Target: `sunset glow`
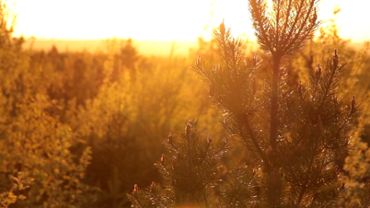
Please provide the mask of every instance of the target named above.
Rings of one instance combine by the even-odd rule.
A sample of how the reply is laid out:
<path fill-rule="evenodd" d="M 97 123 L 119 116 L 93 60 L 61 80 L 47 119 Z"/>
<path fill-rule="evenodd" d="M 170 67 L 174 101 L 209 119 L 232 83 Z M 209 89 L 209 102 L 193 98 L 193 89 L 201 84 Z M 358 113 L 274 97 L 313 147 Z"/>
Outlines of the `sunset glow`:
<path fill-rule="evenodd" d="M 281 208 L 286 207 L 338 207 L 343 208 L 370 207 L 370 0 L 0 0 L 0 208 L 174 208 L 251 207 Z"/>
<path fill-rule="evenodd" d="M 15 34 L 29 37 L 63 39 L 100 39 L 116 37 L 121 38 L 132 38 L 140 40 L 194 40 L 200 36 L 209 38 L 213 27 L 217 25 L 223 20 L 231 27 L 234 33 L 239 36 L 253 37 L 253 29 L 249 19 L 248 0 L 155 0 L 66 0 L 18 0 L 12 1 L 8 0 L 8 6 L 16 17 Z M 332 12 L 335 7 L 341 8 L 337 21 L 341 35 L 345 38 L 350 38 L 356 40 L 367 40 L 370 35 L 370 27 L 364 27 L 370 18 L 370 13 L 366 11 L 370 6 L 370 0 L 321 0 L 319 16 L 324 24 L 329 19 L 333 17 Z"/>

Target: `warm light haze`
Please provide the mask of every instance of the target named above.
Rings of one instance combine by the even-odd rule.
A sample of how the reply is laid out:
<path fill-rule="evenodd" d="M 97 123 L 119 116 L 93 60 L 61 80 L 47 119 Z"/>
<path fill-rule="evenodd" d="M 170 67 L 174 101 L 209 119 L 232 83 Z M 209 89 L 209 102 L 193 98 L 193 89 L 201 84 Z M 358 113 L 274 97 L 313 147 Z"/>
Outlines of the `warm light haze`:
<path fill-rule="evenodd" d="M 370 0 L 0 0 L 0 208 L 327 208 L 370 208 Z"/>
<path fill-rule="evenodd" d="M 223 20 L 231 27 L 234 35 L 252 37 L 254 33 L 250 20 L 247 0 L 138 0 L 13 0 L 8 0 L 8 6 L 16 17 L 15 33 L 17 36 L 34 37 L 44 39 L 64 39 L 85 40 L 114 38 L 132 38 L 136 40 L 183 41 L 192 41 L 199 37 L 209 38 L 212 33 L 212 29 Z M 336 20 L 342 37 L 358 41 L 367 40 L 370 35 L 370 26 L 364 28 L 370 18 L 370 13 L 366 11 L 370 6 L 370 0 L 321 0 L 319 11 L 319 16 L 323 24 L 333 17 L 332 12 L 335 8 L 342 8 Z"/>

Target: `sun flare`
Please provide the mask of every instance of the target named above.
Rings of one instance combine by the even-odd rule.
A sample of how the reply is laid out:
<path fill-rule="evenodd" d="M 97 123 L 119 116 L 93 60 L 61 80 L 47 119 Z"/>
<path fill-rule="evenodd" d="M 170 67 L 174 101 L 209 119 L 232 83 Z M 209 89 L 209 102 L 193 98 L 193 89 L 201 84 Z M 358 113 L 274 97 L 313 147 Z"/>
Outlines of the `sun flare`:
<path fill-rule="evenodd" d="M 224 20 L 231 29 L 235 35 L 253 37 L 254 33 L 249 16 L 248 1 L 244 0 L 166 0 L 120 0 L 52 0 L 18 0 L 12 1 L 8 0 L 8 6 L 16 18 L 15 34 L 29 37 L 61 39 L 102 39 L 115 37 L 122 38 L 132 38 L 140 40 L 164 40 L 168 41 L 179 40 L 194 40 L 198 37 L 210 38 L 212 29 Z M 370 7 L 370 0 L 321 0 L 319 10 L 319 16 L 324 24 L 333 16 L 333 8 L 342 8 L 336 21 L 343 37 L 358 40 L 366 40 L 370 35 L 370 27 L 364 27 L 370 15 L 366 10 Z"/>

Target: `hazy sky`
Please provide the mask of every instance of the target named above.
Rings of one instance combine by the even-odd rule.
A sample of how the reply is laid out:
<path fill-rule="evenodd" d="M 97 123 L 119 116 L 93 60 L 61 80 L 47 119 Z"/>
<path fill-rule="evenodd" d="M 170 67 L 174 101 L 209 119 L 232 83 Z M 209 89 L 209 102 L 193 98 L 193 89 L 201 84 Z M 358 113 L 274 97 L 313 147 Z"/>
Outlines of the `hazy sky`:
<path fill-rule="evenodd" d="M 216 26 L 224 19 L 226 24 L 230 26 L 236 35 L 242 35 L 253 36 L 253 31 L 249 17 L 247 0 L 7 0 L 10 9 L 16 16 L 15 35 L 34 36 L 40 38 L 69 39 L 96 39 L 116 37 L 131 38 L 143 40 L 194 40 L 199 36 L 208 37 L 212 27 Z M 332 12 L 336 5 L 342 9 L 337 20 L 341 35 L 346 38 L 352 38 L 356 40 L 370 39 L 370 0 L 321 0 L 319 16 L 325 21 L 332 17 Z"/>

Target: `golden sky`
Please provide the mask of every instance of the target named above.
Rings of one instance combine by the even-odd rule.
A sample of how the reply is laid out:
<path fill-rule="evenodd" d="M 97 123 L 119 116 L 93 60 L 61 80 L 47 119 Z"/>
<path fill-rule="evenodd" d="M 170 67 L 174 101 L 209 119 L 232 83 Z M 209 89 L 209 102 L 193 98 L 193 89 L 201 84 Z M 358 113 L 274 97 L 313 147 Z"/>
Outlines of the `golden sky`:
<path fill-rule="evenodd" d="M 132 38 L 142 40 L 191 41 L 200 36 L 209 37 L 213 27 L 217 26 L 222 20 L 231 28 L 235 35 L 253 38 L 253 31 L 249 17 L 247 0 L 6 0 L 9 8 L 16 16 L 15 34 L 30 37 L 53 39 L 100 39 L 116 37 L 121 38 Z M 332 11 L 338 5 L 341 9 L 337 21 L 341 35 L 345 38 L 351 38 L 357 41 L 362 40 L 370 40 L 370 0 L 321 0 L 319 15 L 324 23 L 333 16 Z"/>

